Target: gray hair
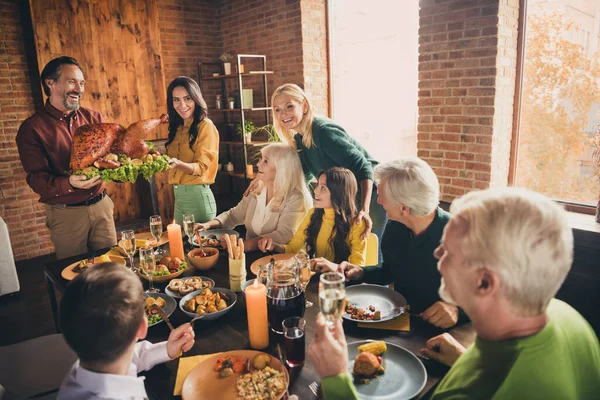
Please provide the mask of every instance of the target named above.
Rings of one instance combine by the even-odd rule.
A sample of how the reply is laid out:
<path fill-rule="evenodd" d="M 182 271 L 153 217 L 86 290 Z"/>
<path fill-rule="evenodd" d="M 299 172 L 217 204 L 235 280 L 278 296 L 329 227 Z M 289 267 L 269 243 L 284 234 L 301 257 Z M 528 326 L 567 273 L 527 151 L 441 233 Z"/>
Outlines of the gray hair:
<path fill-rule="evenodd" d="M 544 312 L 549 302 L 556 294 L 571 267 L 573 259 L 573 233 L 568 223 L 567 214 L 561 206 L 543 195 L 522 189 L 514 188 L 499 188 L 469 193 L 453 202 L 451 209 L 454 219 L 466 225 L 466 232 L 462 240 L 462 249 L 467 265 L 472 268 L 487 268 L 500 276 L 502 294 L 515 308 L 516 314 L 523 316 L 534 316 Z"/>
<path fill-rule="evenodd" d="M 392 161 L 379 165 L 374 169 L 375 181 L 379 186 L 383 186 L 387 198 L 393 203 L 398 205 L 402 204 L 408 207 L 412 215 L 419 217 L 425 216 L 433 212 L 437 207 L 439 203 L 439 183 L 437 177 L 431 167 L 424 161 L 417 157 L 404 157 L 397 160 Z"/>

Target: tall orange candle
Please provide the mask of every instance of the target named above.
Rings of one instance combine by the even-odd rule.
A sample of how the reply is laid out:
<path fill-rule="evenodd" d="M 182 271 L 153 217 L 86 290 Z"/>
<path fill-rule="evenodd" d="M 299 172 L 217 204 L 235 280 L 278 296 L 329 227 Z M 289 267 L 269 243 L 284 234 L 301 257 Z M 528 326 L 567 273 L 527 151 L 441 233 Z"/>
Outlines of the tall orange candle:
<path fill-rule="evenodd" d="M 183 247 L 181 226 L 177 224 L 173 220 L 173 223 L 168 225 L 167 228 L 169 242 L 170 254 L 171 257 L 177 257 L 181 259 L 181 260 L 185 260 Z"/>
<path fill-rule="evenodd" d="M 266 286 L 255 279 L 254 284 L 248 286 L 245 290 L 250 344 L 253 349 L 265 349 L 269 344 L 269 333 L 267 313 L 267 305 Z"/>

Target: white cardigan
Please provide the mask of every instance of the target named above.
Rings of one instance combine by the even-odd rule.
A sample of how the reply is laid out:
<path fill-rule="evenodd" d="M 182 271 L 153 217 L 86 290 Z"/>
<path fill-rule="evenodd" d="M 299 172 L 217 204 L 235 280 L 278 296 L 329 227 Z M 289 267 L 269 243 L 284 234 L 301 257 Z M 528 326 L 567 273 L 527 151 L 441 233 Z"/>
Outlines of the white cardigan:
<path fill-rule="evenodd" d="M 308 210 L 305 205 L 305 200 L 302 193 L 298 191 L 294 191 L 288 195 L 284 202 L 279 208 L 279 212 L 272 211 L 271 215 L 262 228 L 261 237 L 265 237 L 272 238 L 275 243 L 286 243 L 290 241 L 302 221 Z M 257 205 L 257 196 L 252 193 L 244 198 L 234 207 L 216 217 L 223 229 L 232 229 L 239 225 L 244 224 L 246 228 L 246 240 L 256 238 L 257 236 L 252 227 L 252 223 Z"/>

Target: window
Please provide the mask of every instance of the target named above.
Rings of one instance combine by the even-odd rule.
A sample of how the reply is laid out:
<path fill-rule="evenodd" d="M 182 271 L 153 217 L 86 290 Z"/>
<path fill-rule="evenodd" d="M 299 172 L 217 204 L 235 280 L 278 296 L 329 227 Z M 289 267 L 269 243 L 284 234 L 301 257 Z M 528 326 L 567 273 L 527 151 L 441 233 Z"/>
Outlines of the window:
<path fill-rule="evenodd" d="M 527 0 L 527 9 L 523 66 L 523 81 L 520 104 L 521 108 L 514 184 L 536 191 L 565 202 L 595 205 L 600 191 L 598 166 L 593 163 L 593 137 L 600 129 L 600 76 L 598 43 L 589 44 L 590 32 L 597 32 L 600 21 L 600 0 L 582 0 L 575 2 L 568 0 L 543 1 L 539 0 Z"/>
<path fill-rule="evenodd" d="M 362 0 L 329 0 L 329 29 L 332 118 L 363 145 L 378 161 L 383 162 L 395 159 L 401 156 L 416 155 L 416 139 L 418 91 L 418 42 L 419 10 L 417 1 L 379 0 L 375 3 Z"/>

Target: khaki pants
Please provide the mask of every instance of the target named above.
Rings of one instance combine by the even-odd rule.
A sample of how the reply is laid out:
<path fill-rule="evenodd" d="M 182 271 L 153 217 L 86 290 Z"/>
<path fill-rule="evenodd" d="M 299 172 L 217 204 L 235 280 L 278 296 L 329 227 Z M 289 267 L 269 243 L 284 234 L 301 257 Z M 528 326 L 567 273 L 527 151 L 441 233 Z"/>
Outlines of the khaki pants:
<path fill-rule="evenodd" d="M 117 245 L 117 239 L 113 215 L 114 204 L 109 197 L 105 196 L 102 200 L 93 205 L 67 208 L 49 205 L 45 204 L 47 217 L 46 226 L 50 229 L 51 238 L 56 250 L 57 259 L 62 259 Z"/>

